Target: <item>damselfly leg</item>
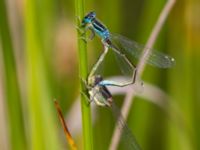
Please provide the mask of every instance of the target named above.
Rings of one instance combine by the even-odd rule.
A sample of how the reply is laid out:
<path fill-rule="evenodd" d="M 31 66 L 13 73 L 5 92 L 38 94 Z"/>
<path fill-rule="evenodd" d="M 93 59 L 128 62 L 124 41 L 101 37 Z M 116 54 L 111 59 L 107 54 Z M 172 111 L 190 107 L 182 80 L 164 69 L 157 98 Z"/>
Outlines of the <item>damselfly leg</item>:
<path fill-rule="evenodd" d="M 100 56 L 98 60 L 93 67 L 89 75 L 89 78 L 93 76 L 94 76 L 94 75 L 98 68 L 101 64 L 103 61 L 105 57 L 108 52 L 108 47 L 104 46 L 103 52 Z"/>

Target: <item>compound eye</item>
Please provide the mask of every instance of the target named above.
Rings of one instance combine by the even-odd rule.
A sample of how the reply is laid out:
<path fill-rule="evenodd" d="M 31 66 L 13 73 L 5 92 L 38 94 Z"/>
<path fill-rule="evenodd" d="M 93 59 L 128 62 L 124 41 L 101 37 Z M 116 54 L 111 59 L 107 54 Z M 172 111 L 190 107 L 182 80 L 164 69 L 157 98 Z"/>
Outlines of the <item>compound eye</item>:
<path fill-rule="evenodd" d="M 95 12 L 89 12 L 84 18 L 82 21 L 82 25 L 80 25 L 84 27 L 85 26 L 92 21 L 93 18 L 95 18 L 96 14 Z"/>
<path fill-rule="evenodd" d="M 91 12 L 90 12 L 88 16 L 91 18 L 91 19 L 96 17 L 96 13 L 93 11 Z"/>
<path fill-rule="evenodd" d="M 95 78 L 95 83 L 97 84 L 103 80 L 103 78 L 99 75 L 98 74 Z"/>

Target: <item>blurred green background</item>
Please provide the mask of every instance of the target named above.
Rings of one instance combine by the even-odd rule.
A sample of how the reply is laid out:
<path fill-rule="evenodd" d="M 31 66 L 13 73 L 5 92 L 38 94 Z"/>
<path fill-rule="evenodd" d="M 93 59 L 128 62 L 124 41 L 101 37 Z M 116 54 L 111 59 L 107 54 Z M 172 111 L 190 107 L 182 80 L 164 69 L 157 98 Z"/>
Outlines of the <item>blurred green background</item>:
<path fill-rule="evenodd" d="M 54 98 L 58 99 L 65 114 L 67 116 L 73 104 L 79 95 L 79 84 L 76 36 L 74 1 L 64 0 L 1 0 L 0 3 L 0 118 L 0 150 L 24 150 L 28 149 L 39 150 L 47 150 L 70 149 L 65 140 L 63 131 L 57 116 L 53 101 Z M 136 98 L 132 107 L 128 120 L 128 125 L 134 133 L 142 148 L 146 150 L 195 150 L 200 149 L 200 112 L 200 82 L 199 78 L 200 70 L 200 1 L 196 0 L 178 0 L 176 3 L 158 37 L 158 39 L 154 47 L 172 56 L 176 59 L 176 64 L 172 69 L 164 70 L 151 67 L 147 67 L 143 75 L 142 80 L 147 81 L 159 87 L 169 95 L 171 103 L 175 104 L 178 114 L 173 108 L 169 107 L 168 112 L 152 103 L 140 98 Z M 144 44 L 147 40 L 156 21 L 160 13 L 166 2 L 165 0 L 103 0 L 99 1 L 85 0 L 85 13 L 92 10 L 96 11 L 97 15 L 107 26 L 113 33 L 119 33 Z M 100 150 L 108 149 L 110 142 L 114 126 L 114 120 L 110 111 L 99 107 L 97 111 L 98 115 L 93 125 L 94 141 L 94 150 Z M 89 70 L 101 52 L 102 47 L 97 37 L 93 42 L 89 42 L 88 48 Z M 104 72 L 107 76 L 115 73 L 112 59 L 105 59 Z M 72 134 L 79 149 L 83 147 L 82 143 L 81 130 L 76 129 L 80 131 L 74 135 Z M 69 117 L 74 118 L 73 122 L 81 122 L 77 120 L 76 112 Z M 116 98 L 119 106 L 123 97 L 121 96 Z M 119 149 L 126 149 L 122 144 Z"/>

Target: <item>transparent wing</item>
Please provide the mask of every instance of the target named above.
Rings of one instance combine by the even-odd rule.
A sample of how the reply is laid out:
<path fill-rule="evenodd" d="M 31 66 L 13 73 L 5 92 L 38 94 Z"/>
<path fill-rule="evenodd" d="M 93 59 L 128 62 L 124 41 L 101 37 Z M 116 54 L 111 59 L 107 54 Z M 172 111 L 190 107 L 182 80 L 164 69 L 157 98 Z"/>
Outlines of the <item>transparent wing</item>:
<path fill-rule="evenodd" d="M 117 121 L 118 126 L 122 133 L 122 137 L 121 138 L 123 142 L 124 140 L 124 144 L 125 142 L 127 148 L 130 150 L 141 150 L 141 148 L 137 141 L 136 140 L 135 136 L 132 133 L 125 121 L 122 115 L 120 110 L 116 105 L 113 101 L 112 106 L 111 108 L 114 116 Z"/>
<path fill-rule="evenodd" d="M 139 59 L 144 49 L 148 49 L 143 46 L 138 44 L 138 43 L 127 38 L 121 35 L 115 34 L 111 34 L 111 40 L 114 45 L 119 49 L 124 52 L 127 52 L 127 54 L 133 56 L 133 57 Z M 170 56 L 167 55 L 158 51 L 152 49 L 152 52 L 149 57 L 147 61 L 148 64 L 161 68 L 168 68 L 172 67 L 175 63 L 175 59 Z"/>
<path fill-rule="evenodd" d="M 123 58 L 125 57 L 115 52 L 112 52 L 116 55 L 115 56 L 117 63 L 118 64 L 120 69 L 123 75 L 124 74 L 126 76 L 131 76 L 129 77 L 133 76 L 133 73 L 136 68 L 134 68 L 136 67 L 130 64 L 132 62 L 128 63 L 127 60 L 127 58 Z"/>

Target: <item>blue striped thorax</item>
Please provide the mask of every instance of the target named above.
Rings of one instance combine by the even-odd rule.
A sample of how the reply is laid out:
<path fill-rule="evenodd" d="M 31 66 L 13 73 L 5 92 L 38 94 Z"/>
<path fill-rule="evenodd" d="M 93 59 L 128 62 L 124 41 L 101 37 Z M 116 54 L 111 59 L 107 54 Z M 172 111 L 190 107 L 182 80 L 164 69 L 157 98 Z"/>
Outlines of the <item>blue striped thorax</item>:
<path fill-rule="evenodd" d="M 109 38 L 110 34 L 109 31 L 99 20 L 95 19 L 92 21 L 92 25 L 94 30 L 102 39 L 106 39 Z"/>
<path fill-rule="evenodd" d="M 92 30 L 99 36 L 104 40 L 108 39 L 110 36 L 109 30 L 107 29 L 105 25 L 98 20 L 96 18 L 96 13 L 94 12 L 89 12 L 83 19 L 81 25 L 82 27 L 86 27 L 86 26 L 90 29 Z"/>

